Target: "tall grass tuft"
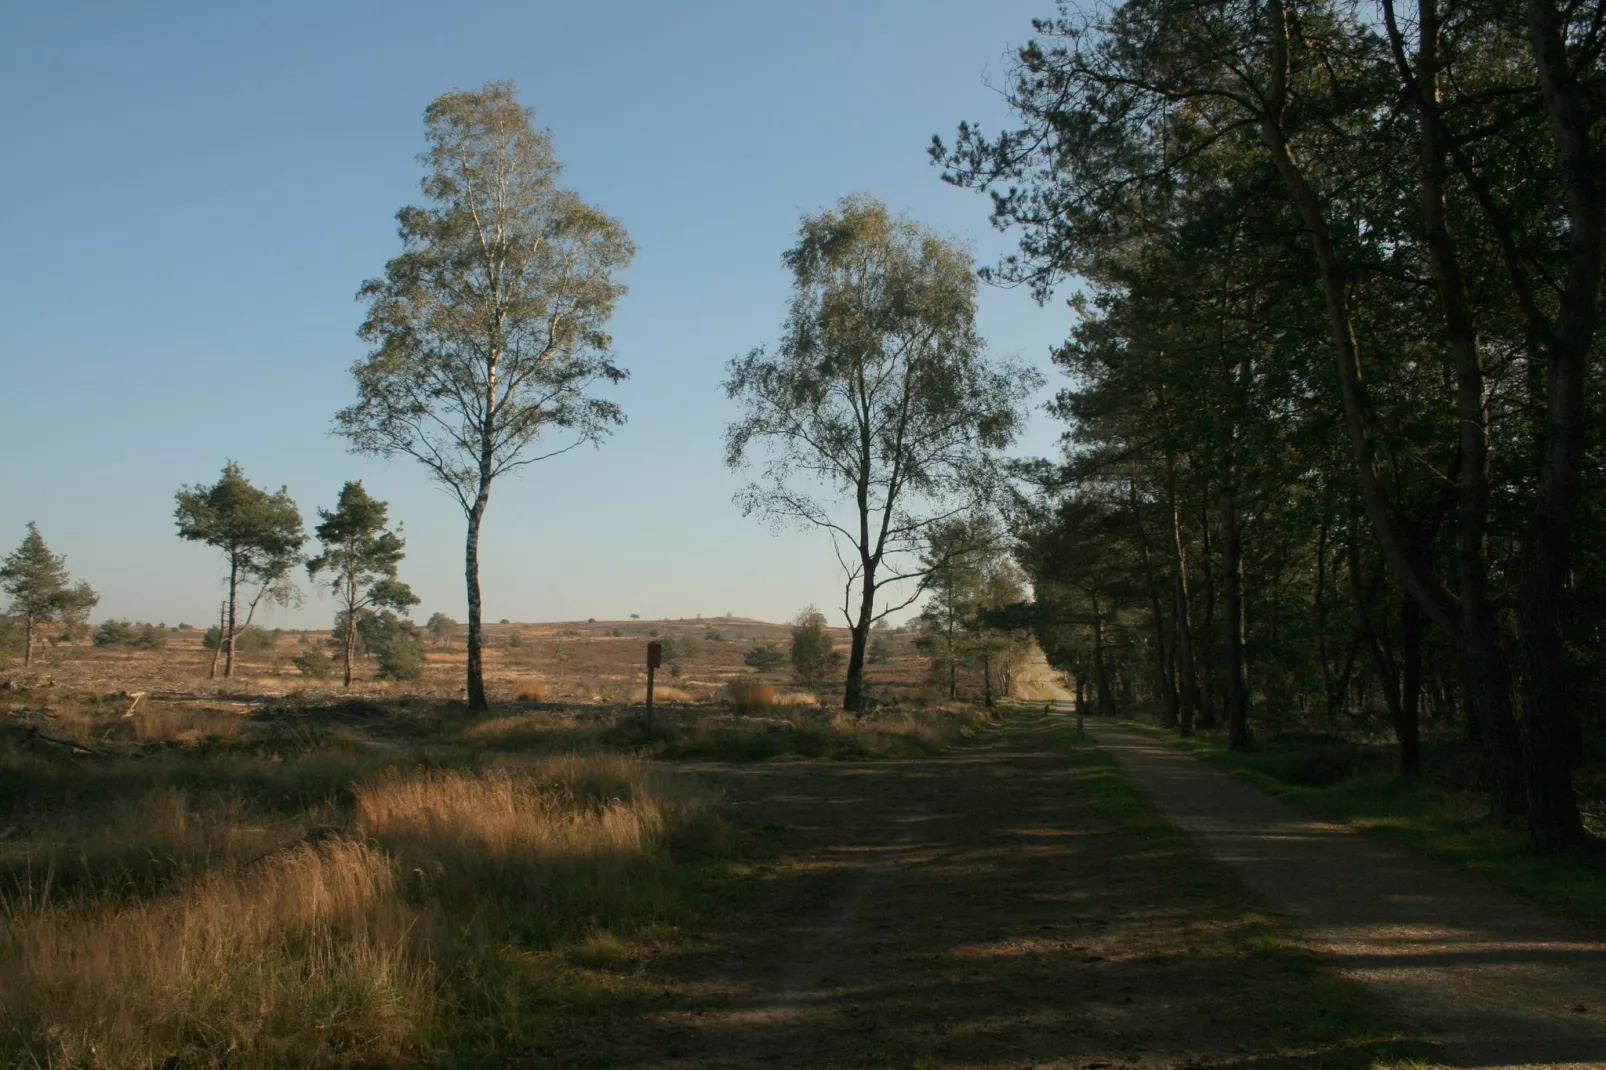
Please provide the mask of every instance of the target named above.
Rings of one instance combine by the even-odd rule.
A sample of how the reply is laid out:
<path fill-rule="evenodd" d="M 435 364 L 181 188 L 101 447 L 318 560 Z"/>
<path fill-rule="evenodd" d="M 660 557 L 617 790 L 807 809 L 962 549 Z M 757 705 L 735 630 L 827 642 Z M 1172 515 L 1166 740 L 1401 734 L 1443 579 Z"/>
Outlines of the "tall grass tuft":
<path fill-rule="evenodd" d="M 309 829 L 304 840 L 256 850 L 283 827 L 230 844 L 218 841 L 224 828 L 262 823 L 265 815 L 242 807 L 213 811 L 173 785 L 150 785 L 113 819 L 100 810 L 107 847 L 179 854 L 162 881 L 119 882 L 110 863 L 103 878 L 62 894 L 52 872 L 12 868 L 0 892 L 0 1066 L 173 1067 L 368 1066 L 431 1063 L 449 1046 L 528 1042 L 542 1033 L 569 980 L 562 960 L 541 952 L 626 939 L 641 928 L 676 919 L 684 908 L 686 850 L 717 849 L 720 826 L 701 793 L 683 780 L 621 755 L 545 759 L 513 769 L 415 769 L 347 780 L 336 825 Z M 322 775 L 302 766 L 311 756 L 272 765 L 284 789 L 310 790 Z"/>
<path fill-rule="evenodd" d="M 749 679 L 733 679 L 727 685 L 727 691 L 733 706 L 739 713 L 757 713 L 766 711 L 776 705 L 777 691 L 773 686 Z"/>

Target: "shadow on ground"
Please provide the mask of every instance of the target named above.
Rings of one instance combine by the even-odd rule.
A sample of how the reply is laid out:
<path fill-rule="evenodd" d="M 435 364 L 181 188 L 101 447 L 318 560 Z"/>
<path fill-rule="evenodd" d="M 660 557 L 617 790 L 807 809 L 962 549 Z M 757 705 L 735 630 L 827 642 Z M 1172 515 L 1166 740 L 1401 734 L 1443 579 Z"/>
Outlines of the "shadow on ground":
<path fill-rule="evenodd" d="M 1374 1002 L 1293 945 L 1282 922 L 1249 911 L 1240 885 L 1156 817 L 1097 751 L 1067 747 L 1065 730 L 1042 723 L 1003 731 L 948 757 L 926 761 L 695 766 L 696 773 L 725 789 L 730 815 L 792 856 L 732 888 L 725 921 L 649 967 L 657 998 L 635 1006 L 601 1008 L 584 1037 L 553 1054 L 558 1065 L 646 1067 L 1369 1067 L 1431 1052 L 1394 1029 Z"/>

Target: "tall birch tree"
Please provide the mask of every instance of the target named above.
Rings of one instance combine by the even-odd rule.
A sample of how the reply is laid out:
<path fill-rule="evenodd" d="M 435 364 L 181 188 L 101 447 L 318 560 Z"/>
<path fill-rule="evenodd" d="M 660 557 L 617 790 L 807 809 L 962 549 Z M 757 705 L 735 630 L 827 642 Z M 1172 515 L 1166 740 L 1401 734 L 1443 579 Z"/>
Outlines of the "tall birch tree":
<path fill-rule="evenodd" d="M 976 511 L 993 486 L 995 454 L 1013 440 L 1023 418 L 1023 405 L 1041 379 L 1029 368 L 989 358 L 975 326 L 977 279 L 969 253 L 868 197 L 849 197 L 831 209 L 803 219 L 797 244 L 783 256 L 795 279 L 791 309 L 777 351 L 758 349 L 730 363 L 724 389 L 743 413 L 727 430 L 727 464 L 738 469 L 757 461 L 757 478 L 737 497 L 742 510 L 829 533 L 845 574 L 843 613 L 852 632 L 843 705 L 851 711 L 863 707 L 865 653 L 872 624 L 917 599 L 932 565 L 917 558 L 933 525 Z M 914 592 L 885 600 L 882 593 L 901 584 Z"/>
<path fill-rule="evenodd" d="M 359 454 L 413 457 L 461 508 L 466 519 L 465 569 L 468 609 L 467 698 L 471 710 L 488 706 L 484 685 L 479 539 L 493 484 L 502 475 L 602 438 L 625 419 L 619 406 L 594 394 L 594 387 L 623 380 L 627 373 L 615 364 L 605 326 L 625 288 L 614 277 L 633 257 L 634 248 L 621 225 L 557 184 L 562 168 L 553 155 L 551 133 L 533 128 L 533 112 L 519 104 L 513 84 L 504 82 L 442 95 L 425 110 L 424 205 L 404 207 L 397 215 L 404 250 L 358 292 L 369 308 L 359 336 L 374 348 L 352 367 L 359 399 L 336 416 L 336 428 Z"/>

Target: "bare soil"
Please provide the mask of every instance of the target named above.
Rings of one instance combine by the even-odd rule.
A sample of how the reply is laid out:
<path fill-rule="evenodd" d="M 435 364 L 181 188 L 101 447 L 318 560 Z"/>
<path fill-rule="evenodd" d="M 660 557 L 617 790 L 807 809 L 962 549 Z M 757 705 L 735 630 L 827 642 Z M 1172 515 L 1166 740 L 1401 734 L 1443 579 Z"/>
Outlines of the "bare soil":
<path fill-rule="evenodd" d="M 746 1067 L 1374 1067 L 1405 1054 L 1420 1054 L 1366 996 L 1293 946 L 1281 923 L 1257 914 L 1240 885 L 1155 816 L 1098 751 L 1069 744 L 1065 730 L 1042 718 L 992 731 L 982 740 L 936 760 L 860 763 L 699 764 L 687 771 L 724 789 L 727 813 L 786 855 L 730 889 L 722 920 L 685 945 L 643 965 L 652 999 L 600 1009 L 587 1028 L 538 1065 L 650 1068 Z"/>

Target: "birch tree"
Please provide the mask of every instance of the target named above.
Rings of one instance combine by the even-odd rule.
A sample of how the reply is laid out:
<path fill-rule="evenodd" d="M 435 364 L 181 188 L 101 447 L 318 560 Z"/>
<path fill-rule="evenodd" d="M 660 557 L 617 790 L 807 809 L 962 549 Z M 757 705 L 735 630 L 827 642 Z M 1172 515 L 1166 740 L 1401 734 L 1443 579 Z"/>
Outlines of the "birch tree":
<path fill-rule="evenodd" d="M 858 711 L 864 702 L 863 672 L 869 631 L 874 622 L 916 601 L 931 567 L 917 557 L 932 526 L 977 509 L 995 482 L 995 454 L 1012 441 L 1023 419 L 1023 405 L 1041 379 L 1027 367 L 989 358 L 975 326 L 977 278 L 968 252 L 867 197 L 849 197 L 831 209 L 803 219 L 797 244 L 782 258 L 794 277 L 793 299 L 780 344 L 773 353 L 761 348 L 730 362 L 725 390 L 743 413 L 727 430 L 727 463 L 734 468 L 757 467 L 756 477 L 736 499 L 744 511 L 828 533 L 845 574 L 842 611 L 852 632 L 843 705 Z"/>
<path fill-rule="evenodd" d="M 467 695 L 471 710 L 488 706 L 483 679 L 479 539 L 493 485 L 500 476 L 604 437 L 625 418 L 617 405 L 596 395 L 593 388 L 626 378 L 613 359 L 606 323 L 625 289 L 614 276 L 629 263 L 635 251 L 622 226 L 561 186 L 550 133 L 533 128 L 531 110 L 520 105 L 512 83 L 489 83 L 480 90 L 446 92 L 427 108 L 422 205 L 403 208 L 397 215 L 404 250 L 358 292 L 369 308 L 359 336 L 374 348 L 352 367 L 359 400 L 336 415 L 336 428 L 359 454 L 412 457 L 460 506 L 466 519 Z"/>

